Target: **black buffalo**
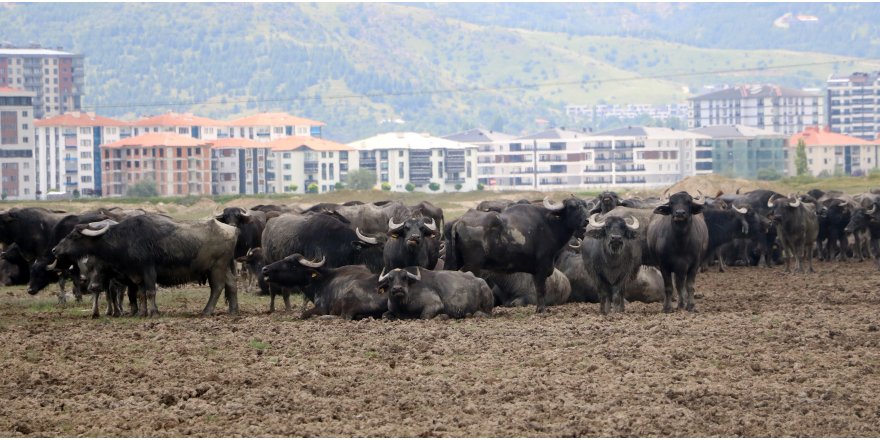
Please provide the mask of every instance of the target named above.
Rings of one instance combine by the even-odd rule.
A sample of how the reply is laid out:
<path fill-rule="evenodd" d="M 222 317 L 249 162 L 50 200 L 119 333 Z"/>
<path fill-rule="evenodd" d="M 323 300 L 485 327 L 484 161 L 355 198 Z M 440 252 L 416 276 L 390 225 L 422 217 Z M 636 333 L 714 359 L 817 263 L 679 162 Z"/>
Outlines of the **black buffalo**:
<path fill-rule="evenodd" d="M 788 197 L 778 196 L 768 200 L 768 208 L 772 209 L 771 217 L 776 227 L 778 235 L 785 253 L 785 271 L 790 272 L 790 262 L 792 255 L 796 259 L 796 272 L 804 272 L 802 260 L 806 258 L 809 272 L 814 272 L 812 265 L 812 251 L 818 235 L 818 220 L 815 210 L 815 205 L 801 201 L 798 197 Z"/>
<path fill-rule="evenodd" d="M 647 229 L 647 242 L 652 262 L 660 271 L 664 279 L 665 294 L 663 311 L 667 313 L 672 312 L 672 302 L 673 287 L 678 291 L 678 308 L 695 312 L 694 293 L 695 279 L 708 245 L 708 231 L 702 214 L 703 206 L 701 199 L 695 199 L 686 192 L 678 192 L 669 197 L 668 201 L 654 209 L 654 214 Z M 673 286 L 673 274 L 676 278 Z"/>
<path fill-rule="evenodd" d="M 318 315 L 336 315 L 348 319 L 356 319 L 368 317 L 380 318 L 387 309 L 387 297 L 377 293 L 377 284 L 378 276 L 362 265 L 353 265 L 334 268 L 327 266 L 325 257 L 318 261 L 311 261 L 297 253 L 263 267 L 262 273 L 268 282 L 287 288 L 300 290 L 315 303 L 313 308 L 303 312 L 302 318 L 306 319 Z"/>
<path fill-rule="evenodd" d="M 14 244 L 7 247 L 0 255 L 0 285 L 5 286 L 27 284 L 29 280 L 29 263 L 23 256 L 17 244 Z"/>
<path fill-rule="evenodd" d="M 413 217 L 397 223 L 393 218 L 389 220 L 387 235 L 383 249 L 383 262 L 385 270 L 415 266 L 431 269 L 436 268 L 439 258 L 441 242 L 440 237 L 441 231 L 432 217 Z M 359 238 L 365 241 L 369 238 L 359 234 Z"/>
<path fill-rule="evenodd" d="M 512 205 L 500 213 L 469 210 L 458 221 L 452 231 L 452 247 L 447 249 L 447 253 L 454 252 L 456 261 L 462 270 L 477 273 L 482 269 L 508 273 L 523 272 L 532 274 L 537 291 L 537 312 L 546 311 L 545 280 L 553 273 L 553 258 L 575 232 L 581 230 L 586 222 L 587 207 L 585 202 L 577 198 L 570 198 L 554 205 L 545 198 L 542 206 L 528 205 Z"/>
<path fill-rule="evenodd" d="M 585 270 L 597 283 L 601 314 L 606 314 L 611 311 L 624 312 L 624 293 L 627 287 L 637 276 L 642 260 L 641 256 L 642 246 L 638 231 L 640 222 L 633 216 L 629 222 L 618 216 L 607 216 L 601 221 L 596 220 L 597 214 L 593 214 L 589 221 L 585 235 L 580 247 Z"/>
<path fill-rule="evenodd" d="M 394 269 L 380 275 L 377 288 L 381 296 L 387 296 L 388 311 L 385 317 L 405 319 L 409 318 L 430 319 L 444 315 L 450 318 L 462 318 L 480 314 L 491 315 L 494 302 L 492 291 L 484 280 L 474 276 L 471 272 L 422 270 L 418 267 Z"/>
<path fill-rule="evenodd" d="M 482 276 L 491 288 L 495 299 L 495 305 L 506 307 L 516 307 L 537 304 L 537 292 L 535 288 L 533 276 L 527 273 L 503 273 L 484 271 Z M 545 301 L 548 306 L 559 305 L 568 302 L 573 289 L 567 277 L 559 269 L 554 269 L 553 273 L 547 279 L 545 283 Z"/>
<path fill-rule="evenodd" d="M 262 236 L 267 220 L 265 212 L 232 207 L 233 208 L 225 208 L 220 214 L 215 215 L 215 219 L 222 223 L 238 228 L 239 232 L 235 247 L 234 256 L 236 258 L 244 257 L 250 249 L 261 247 L 261 242 Z"/>
<path fill-rule="evenodd" d="M 876 267 L 880 271 L 880 196 L 873 194 L 867 194 L 860 198 L 859 207 L 855 209 L 851 216 L 850 222 L 844 230 L 848 233 L 856 234 L 859 231 L 865 231 L 868 235 L 871 253 L 873 254 Z"/>

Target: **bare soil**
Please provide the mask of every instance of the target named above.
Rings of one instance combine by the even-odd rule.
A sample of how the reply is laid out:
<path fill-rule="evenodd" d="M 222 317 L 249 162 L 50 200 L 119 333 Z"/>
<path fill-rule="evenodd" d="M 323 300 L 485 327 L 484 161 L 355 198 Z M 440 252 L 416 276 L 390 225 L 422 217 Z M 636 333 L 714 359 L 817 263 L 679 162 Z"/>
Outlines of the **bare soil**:
<path fill-rule="evenodd" d="M 734 268 L 722 275 L 713 271 L 698 276 L 698 314 L 662 314 L 660 304 L 628 304 L 626 314 L 603 317 L 595 304 L 575 304 L 553 307 L 548 315 L 535 316 L 532 308 L 496 309 L 496 315 L 486 319 L 391 322 L 376 320 L 349 322 L 332 319 L 299 320 L 296 313 L 265 315 L 268 299 L 242 294 L 242 316 L 195 317 L 207 298 L 207 288 L 170 289 L 159 293 L 161 319 L 89 319 L 88 304 L 56 308 L 51 293 L 29 298 L 22 287 L 0 289 L 0 436 L 725 436 L 880 436 L 880 274 L 868 263 L 816 263 L 817 274 L 785 275 L 780 269 Z"/>

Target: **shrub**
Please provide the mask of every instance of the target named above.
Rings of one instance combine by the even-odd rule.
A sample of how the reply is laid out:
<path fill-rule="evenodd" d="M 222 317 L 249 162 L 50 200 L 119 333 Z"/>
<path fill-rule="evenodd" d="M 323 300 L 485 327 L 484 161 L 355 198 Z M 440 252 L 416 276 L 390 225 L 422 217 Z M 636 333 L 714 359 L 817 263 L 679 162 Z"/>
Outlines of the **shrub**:
<path fill-rule="evenodd" d="M 770 168 L 764 168 L 757 171 L 757 179 L 767 181 L 773 181 L 781 179 L 782 175 L 776 169 Z"/>
<path fill-rule="evenodd" d="M 458 183 L 455 185 L 455 189 L 458 191 L 460 191 L 462 189 L 463 185 L 460 183 Z"/>
<path fill-rule="evenodd" d="M 478 191 L 483 191 L 485 189 L 485 185 L 482 183 L 478 183 L 477 188 Z"/>
<path fill-rule="evenodd" d="M 336 182 L 334 186 L 335 190 L 342 190 L 345 188 L 345 184 L 342 182 Z"/>
<path fill-rule="evenodd" d="M 390 183 L 386 182 L 383 182 L 381 185 L 381 189 L 384 191 L 389 191 L 391 190 L 391 186 Z"/>
<path fill-rule="evenodd" d="M 289 185 L 285 188 L 289 191 L 287 192 L 296 192 L 298 189 L 298 185 L 292 184 L 290 185 Z"/>
<path fill-rule="evenodd" d="M 317 193 L 318 191 L 318 186 L 316 183 L 312 183 L 308 185 L 307 190 L 310 193 Z"/>
<path fill-rule="evenodd" d="M 431 182 L 428 186 L 428 188 L 432 191 L 437 191 L 440 189 L 440 185 L 439 184 L 435 182 Z"/>
<path fill-rule="evenodd" d="M 411 192 L 413 192 L 415 188 L 415 185 L 412 183 L 407 183 L 405 186 L 406 191 Z"/>
<path fill-rule="evenodd" d="M 147 179 L 136 183 L 128 188 L 126 195 L 130 197 L 155 197 L 159 195 L 156 182 L 152 180 Z"/>
<path fill-rule="evenodd" d="M 359 190 L 368 190 L 373 188 L 377 182 L 377 177 L 375 172 L 367 169 L 357 169 L 349 172 L 346 179 L 346 184 L 350 189 Z"/>

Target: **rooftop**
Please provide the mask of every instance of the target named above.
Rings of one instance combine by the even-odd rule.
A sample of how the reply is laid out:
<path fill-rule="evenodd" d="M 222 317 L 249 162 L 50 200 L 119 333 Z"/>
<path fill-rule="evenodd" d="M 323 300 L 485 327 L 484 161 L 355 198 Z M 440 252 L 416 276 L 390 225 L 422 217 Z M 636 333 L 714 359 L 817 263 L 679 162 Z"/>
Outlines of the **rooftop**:
<path fill-rule="evenodd" d="M 99 126 L 126 126 L 131 125 L 131 123 L 113 119 L 97 115 L 91 112 L 69 112 L 62 115 L 59 115 L 48 118 L 35 121 L 34 125 L 40 127 L 45 127 L 60 126 L 64 127 Z"/>
<path fill-rule="evenodd" d="M 860 145 L 876 145 L 877 141 L 868 141 L 850 136 L 832 132 L 827 126 L 822 128 L 816 127 L 809 127 L 802 132 L 791 136 L 788 143 L 789 148 L 796 148 L 800 140 L 803 139 L 806 146 L 837 146 Z"/>
<path fill-rule="evenodd" d="M 662 127 L 630 126 L 608 130 L 593 134 L 593 136 L 598 137 L 606 136 L 613 137 L 638 137 L 656 139 L 707 139 L 710 137 L 703 134 L 681 130 L 675 130 L 670 128 Z"/>
<path fill-rule="evenodd" d="M 567 130 L 563 127 L 558 128 L 551 128 L 544 131 L 516 138 L 516 140 L 536 140 L 559 139 L 585 139 L 592 135 L 592 133 L 588 131 L 583 131 Z"/>
<path fill-rule="evenodd" d="M 209 146 L 211 141 L 205 141 L 186 136 L 168 132 L 161 133 L 149 133 L 133 137 L 102 145 L 105 148 L 145 147 L 186 147 Z"/>
<path fill-rule="evenodd" d="M 261 113 L 233 120 L 226 123 L 226 125 L 235 127 L 254 126 L 322 126 L 326 125 L 325 123 L 304 118 L 293 116 L 286 113 L 277 112 L 275 113 Z"/>
<path fill-rule="evenodd" d="M 473 129 L 448 135 L 442 138 L 458 142 L 471 143 L 479 143 L 500 142 L 512 140 L 515 136 L 499 132 L 496 132 L 480 128 L 475 128 Z"/>
<path fill-rule="evenodd" d="M 35 92 L 9 87 L 0 87 L 0 94 L 8 95 L 25 96 L 35 96 L 36 94 Z"/>
<path fill-rule="evenodd" d="M 163 114 L 145 117 L 134 122 L 130 125 L 142 127 L 165 126 L 209 126 L 214 127 L 227 126 L 226 122 L 218 120 L 196 116 L 190 113 L 181 114 L 173 112 L 169 112 Z"/>
<path fill-rule="evenodd" d="M 468 144 L 454 141 L 438 137 L 431 136 L 426 133 L 402 132 L 391 132 L 381 134 L 368 138 L 347 144 L 355 149 L 368 151 L 372 150 L 383 149 L 427 150 L 432 149 L 461 149 L 472 148 L 475 146 Z"/>
<path fill-rule="evenodd" d="M 0 56 L 76 56 L 76 54 L 59 50 L 55 50 L 40 48 L 0 48 Z"/>
<path fill-rule="evenodd" d="M 268 148 L 270 147 L 268 143 L 246 138 L 222 138 L 208 141 L 213 149 L 254 148 Z"/>
<path fill-rule="evenodd" d="M 319 138 L 299 136 L 290 136 L 273 140 L 267 143 L 274 151 L 293 151 L 302 148 L 306 148 L 315 151 L 351 151 L 354 149 L 348 145 L 343 144 Z"/>
<path fill-rule="evenodd" d="M 706 135 L 715 138 L 741 138 L 764 137 L 785 137 L 785 135 L 764 129 L 742 125 L 718 125 L 696 128 L 688 131 L 695 133 Z"/>
<path fill-rule="evenodd" d="M 782 97 L 820 97 L 821 93 L 795 89 L 771 85 L 741 85 L 689 98 L 693 100 L 723 100 L 753 98 Z"/>

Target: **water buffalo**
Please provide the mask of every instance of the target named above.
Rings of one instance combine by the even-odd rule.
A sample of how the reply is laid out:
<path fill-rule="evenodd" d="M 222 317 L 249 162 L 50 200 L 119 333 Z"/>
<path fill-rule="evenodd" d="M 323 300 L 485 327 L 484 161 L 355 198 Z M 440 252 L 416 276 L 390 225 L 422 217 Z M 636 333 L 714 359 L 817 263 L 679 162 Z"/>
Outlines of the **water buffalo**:
<path fill-rule="evenodd" d="M 268 282 L 288 288 L 300 290 L 315 303 L 313 308 L 303 312 L 302 318 L 306 319 L 318 315 L 336 315 L 348 319 L 356 319 L 368 317 L 380 318 L 387 309 L 387 297 L 376 292 L 378 276 L 362 265 L 354 265 L 332 268 L 325 264 L 326 258 L 316 261 L 309 260 L 297 253 L 263 267 L 262 273 Z"/>
<path fill-rule="evenodd" d="M 616 192 L 609 191 L 605 191 L 600 193 L 595 200 L 595 206 L 590 210 L 590 214 L 598 213 L 601 214 L 606 214 L 615 208 L 622 205 L 622 201 Z"/>
<path fill-rule="evenodd" d="M 384 315 L 389 318 L 412 318 L 429 319 L 443 315 L 452 318 L 462 318 L 477 314 L 491 315 L 494 302 L 492 291 L 484 280 L 476 277 L 471 272 L 422 270 L 418 267 L 394 269 L 380 275 L 378 282 L 379 293 L 387 297 L 388 312 Z"/>
<path fill-rule="evenodd" d="M 29 265 L 28 261 L 24 259 L 17 244 L 12 244 L 5 249 L 0 255 L 0 286 L 20 285 L 29 283 Z"/>
<path fill-rule="evenodd" d="M 537 293 L 532 275 L 527 273 L 503 273 L 484 271 L 483 277 L 492 289 L 496 305 L 506 307 L 516 307 L 537 304 Z M 568 279 L 561 271 L 554 269 L 552 275 L 545 280 L 545 301 L 548 306 L 559 305 L 568 302 L 572 288 Z"/>
<path fill-rule="evenodd" d="M 855 210 L 851 216 L 851 220 L 844 230 L 848 233 L 855 233 L 860 230 L 866 231 L 869 239 L 871 251 L 874 257 L 875 264 L 878 270 L 880 270 L 880 196 L 873 194 L 869 194 L 865 197 L 861 197 L 859 202 L 860 206 Z"/>
<path fill-rule="evenodd" d="M 157 284 L 172 286 L 192 282 L 208 281 L 211 291 L 208 302 L 201 314 L 212 315 L 221 291 L 225 290 L 230 314 L 238 313 L 237 292 L 233 275 L 231 270 L 235 243 L 238 233 L 236 228 L 216 221 L 181 223 L 159 215 L 147 214 L 124 219 L 119 224 L 108 220 L 87 225 L 79 225 L 54 248 L 53 252 L 57 258 L 77 259 L 87 255 L 91 255 L 113 266 L 119 272 L 138 285 L 139 316 L 158 315 L 155 299 Z"/>
<path fill-rule="evenodd" d="M 455 258 L 462 270 L 476 273 L 482 269 L 508 273 L 523 272 L 532 274 L 537 291 L 537 312 L 546 312 L 545 281 L 553 272 L 553 258 L 575 232 L 581 230 L 586 222 L 586 202 L 577 198 L 569 198 L 557 204 L 549 203 L 549 198 L 544 198 L 543 206 L 527 205 L 512 205 L 500 213 L 469 210 L 458 220 L 452 231 L 451 247 L 446 252 L 455 252 Z"/>
<path fill-rule="evenodd" d="M 678 308 L 695 312 L 694 295 L 695 278 L 708 245 L 708 231 L 702 214 L 703 204 L 702 199 L 695 199 L 686 192 L 678 192 L 669 197 L 667 201 L 654 209 L 654 214 L 647 229 L 647 242 L 652 262 L 660 271 L 664 279 L 665 294 L 663 311 L 667 313 L 672 312 L 672 301 L 673 287 L 678 291 Z M 673 286 L 673 274 L 675 278 L 675 285 Z"/>
<path fill-rule="evenodd" d="M 0 243 L 7 245 L 17 244 L 21 254 L 29 263 L 48 253 L 52 246 L 50 246 L 51 232 L 57 224 L 69 214 L 52 211 L 42 208 L 13 208 L 7 211 L 0 211 Z"/>
<path fill-rule="evenodd" d="M 413 217 L 397 223 L 394 218 L 389 219 L 387 235 L 383 249 L 383 261 L 385 270 L 415 266 L 431 269 L 435 268 L 438 262 L 441 242 L 439 228 L 432 217 Z M 370 239 L 356 231 L 362 240 Z"/>
<path fill-rule="evenodd" d="M 265 212 L 252 210 L 249 211 L 242 208 L 231 207 L 225 209 L 214 217 L 219 222 L 235 227 L 239 229 L 239 234 L 236 243 L 234 255 L 235 258 L 244 257 L 250 249 L 260 247 L 261 243 L 262 234 L 266 224 L 267 220 Z"/>
<path fill-rule="evenodd" d="M 624 293 L 628 284 L 635 279 L 641 265 L 642 244 L 638 234 L 639 222 L 634 216 L 629 223 L 618 216 L 606 216 L 601 222 L 596 219 L 598 214 L 594 213 L 590 218 L 584 238 L 580 245 L 584 268 L 591 277 L 596 280 L 601 313 L 606 314 L 611 311 L 624 312 Z"/>
<path fill-rule="evenodd" d="M 815 205 L 801 201 L 798 197 L 791 197 L 777 196 L 769 199 L 767 207 L 772 209 L 771 218 L 776 226 L 778 235 L 785 253 L 785 271 L 790 273 L 790 260 L 793 255 L 796 261 L 797 272 L 803 272 L 802 260 L 806 257 L 809 272 L 814 272 L 812 265 L 812 250 L 818 235 L 818 221 L 815 209 Z"/>

